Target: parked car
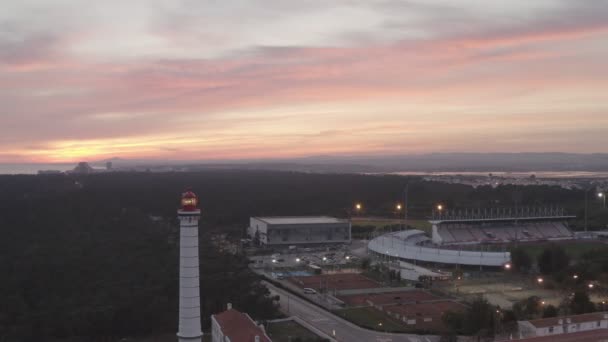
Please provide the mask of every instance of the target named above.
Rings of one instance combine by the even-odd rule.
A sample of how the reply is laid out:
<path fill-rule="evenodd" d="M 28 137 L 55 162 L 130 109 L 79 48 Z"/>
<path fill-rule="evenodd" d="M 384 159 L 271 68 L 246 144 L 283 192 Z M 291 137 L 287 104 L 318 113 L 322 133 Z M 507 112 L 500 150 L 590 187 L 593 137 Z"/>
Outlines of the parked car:
<path fill-rule="evenodd" d="M 311 288 L 304 288 L 303 291 L 306 294 L 315 294 L 317 293 L 316 290 L 315 290 Z"/>

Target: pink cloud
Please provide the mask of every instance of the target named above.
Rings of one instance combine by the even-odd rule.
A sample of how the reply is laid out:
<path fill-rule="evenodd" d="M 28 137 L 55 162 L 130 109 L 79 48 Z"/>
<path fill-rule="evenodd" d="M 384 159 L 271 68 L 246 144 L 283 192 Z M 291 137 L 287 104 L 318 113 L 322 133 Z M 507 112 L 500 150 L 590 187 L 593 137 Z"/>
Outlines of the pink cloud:
<path fill-rule="evenodd" d="M 25 150 L 20 141 L 42 144 L 60 140 L 111 139 L 125 137 L 143 138 L 168 133 L 199 131 L 209 134 L 241 126 L 249 120 L 263 123 L 264 117 L 249 119 L 244 115 L 222 119 L 226 112 L 244 112 L 310 104 L 351 103 L 353 107 L 360 101 L 376 101 L 380 105 L 383 101 L 426 102 L 429 109 L 437 102 L 461 105 L 479 98 L 487 108 L 502 102 L 511 94 L 543 88 L 555 91 L 584 83 L 591 94 L 608 85 L 599 75 L 604 62 L 587 56 L 583 67 L 580 59 L 561 61 L 573 41 L 604 41 L 607 27 L 596 23 L 589 26 L 582 24 L 576 27 L 555 27 L 521 32 L 513 31 L 454 37 L 350 47 L 259 48 L 239 56 L 211 60 L 191 59 L 91 62 L 58 52 L 75 40 L 84 39 L 87 35 L 44 41 L 32 39 L 0 56 L 0 89 L 4 90 L 0 97 L 5 111 L 0 118 L 0 126 L 6 128 L 0 140 L 0 146 L 11 146 L 12 150 Z M 314 139 L 306 135 L 301 146 L 294 140 L 286 153 L 304 155 L 312 151 L 337 152 L 385 149 L 400 138 L 381 134 L 385 129 L 375 128 L 373 137 L 363 137 L 355 147 L 342 130 L 328 127 L 327 133 Z M 205 148 L 203 143 L 196 144 L 196 151 L 180 150 L 185 157 L 203 153 L 216 157 L 259 156 L 265 149 L 280 145 L 287 138 L 278 136 L 270 145 L 260 144 L 254 135 L 250 137 L 252 148 L 242 148 L 242 138 L 226 136 L 221 144 Z M 138 150 L 117 148 L 108 153 L 153 156 L 161 153 L 153 146 Z M 522 118 L 514 116 L 508 119 L 493 118 L 494 124 L 515 127 Z M 544 112 L 540 103 L 537 116 L 530 118 L 533 122 L 546 120 L 551 114 Z M 19 154 L 13 153 L 0 158 L 8 160 Z M 374 123 L 374 113 L 369 113 L 368 123 Z M 556 44 L 554 49 L 545 49 L 546 44 Z M 562 72 L 565 67 L 579 72 Z M 463 113 L 464 122 L 473 121 Z M 410 146 L 430 146 L 427 142 Z M 594 112 L 589 119 L 598 118 Z M 370 126 L 362 125 L 361 132 Z"/>

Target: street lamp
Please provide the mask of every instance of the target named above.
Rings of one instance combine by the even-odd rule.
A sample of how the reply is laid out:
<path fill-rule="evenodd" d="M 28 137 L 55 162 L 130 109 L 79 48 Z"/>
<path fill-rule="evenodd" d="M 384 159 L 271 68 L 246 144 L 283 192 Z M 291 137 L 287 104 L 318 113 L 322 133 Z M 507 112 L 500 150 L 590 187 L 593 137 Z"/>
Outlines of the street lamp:
<path fill-rule="evenodd" d="M 355 209 L 357 210 L 358 213 L 362 208 L 362 204 L 360 203 L 356 203 L 355 205 Z"/>
<path fill-rule="evenodd" d="M 443 205 L 442 204 L 438 204 L 437 206 L 437 210 L 441 212 L 443 209 Z"/>
<path fill-rule="evenodd" d="M 588 284 L 589 289 L 593 289 L 594 288 L 594 284 L 590 283 L 591 284 Z"/>
<path fill-rule="evenodd" d="M 402 206 L 399 202 L 396 206 L 396 210 L 399 211 L 401 211 L 402 207 Z"/>
<path fill-rule="evenodd" d="M 508 263 L 504 265 L 505 270 L 510 270 L 512 266 L 510 265 L 512 264 Z"/>
<path fill-rule="evenodd" d="M 299 258 L 297 258 L 295 259 L 296 263 L 298 263 L 302 260 Z"/>
<path fill-rule="evenodd" d="M 574 280 L 578 279 L 579 276 L 576 274 L 574 274 L 573 277 L 573 279 L 576 279 Z"/>
<path fill-rule="evenodd" d="M 603 192 L 599 192 L 598 194 L 598 198 L 602 199 L 603 201 L 603 206 L 601 207 L 606 208 L 606 196 Z"/>
<path fill-rule="evenodd" d="M 544 279 L 542 277 L 538 277 L 537 280 L 538 283 L 541 284 L 543 283 Z"/>

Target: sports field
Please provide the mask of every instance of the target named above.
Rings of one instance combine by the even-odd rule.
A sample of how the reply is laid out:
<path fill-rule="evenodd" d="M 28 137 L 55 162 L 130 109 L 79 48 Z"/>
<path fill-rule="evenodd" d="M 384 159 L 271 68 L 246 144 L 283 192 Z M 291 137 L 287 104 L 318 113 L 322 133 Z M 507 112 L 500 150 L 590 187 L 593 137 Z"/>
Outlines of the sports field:
<path fill-rule="evenodd" d="M 460 280 L 451 285 L 443 287 L 443 290 L 455 296 L 465 298 L 471 299 L 475 297 L 482 296 L 492 304 L 497 305 L 506 309 L 510 309 L 514 303 L 532 296 L 537 296 L 547 304 L 558 305 L 563 296 L 559 291 L 542 288 L 531 279 L 525 280 L 526 279 L 498 277 L 492 280 L 486 279 L 481 280 L 475 279 Z"/>
<path fill-rule="evenodd" d="M 376 288 L 380 288 L 381 284 L 358 273 L 343 273 L 339 274 L 320 275 L 301 277 L 292 277 L 287 279 L 302 288 L 312 288 L 318 290 L 322 289 L 335 290 L 367 289 Z"/>
<path fill-rule="evenodd" d="M 369 306 L 368 302 L 372 302 L 376 305 L 399 304 L 420 302 L 439 299 L 440 298 L 428 292 L 420 290 L 410 290 L 406 291 L 372 294 L 366 294 L 342 296 L 337 297 L 349 306 Z"/>

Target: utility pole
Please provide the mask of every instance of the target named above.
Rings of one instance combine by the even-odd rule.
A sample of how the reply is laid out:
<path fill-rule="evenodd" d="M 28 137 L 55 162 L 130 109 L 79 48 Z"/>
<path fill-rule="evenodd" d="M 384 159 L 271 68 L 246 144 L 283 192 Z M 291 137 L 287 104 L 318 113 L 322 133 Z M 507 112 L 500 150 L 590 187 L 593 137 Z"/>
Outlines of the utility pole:
<path fill-rule="evenodd" d="M 585 194 L 585 208 L 584 227 L 584 231 L 587 232 L 588 228 L 588 193 L 591 188 L 592 187 L 590 187 L 586 189 Z"/>
<path fill-rule="evenodd" d="M 408 207 L 409 203 L 408 199 L 409 185 L 409 180 L 406 184 L 404 191 L 404 229 L 407 230 L 408 228 L 407 222 L 408 214 Z"/>

